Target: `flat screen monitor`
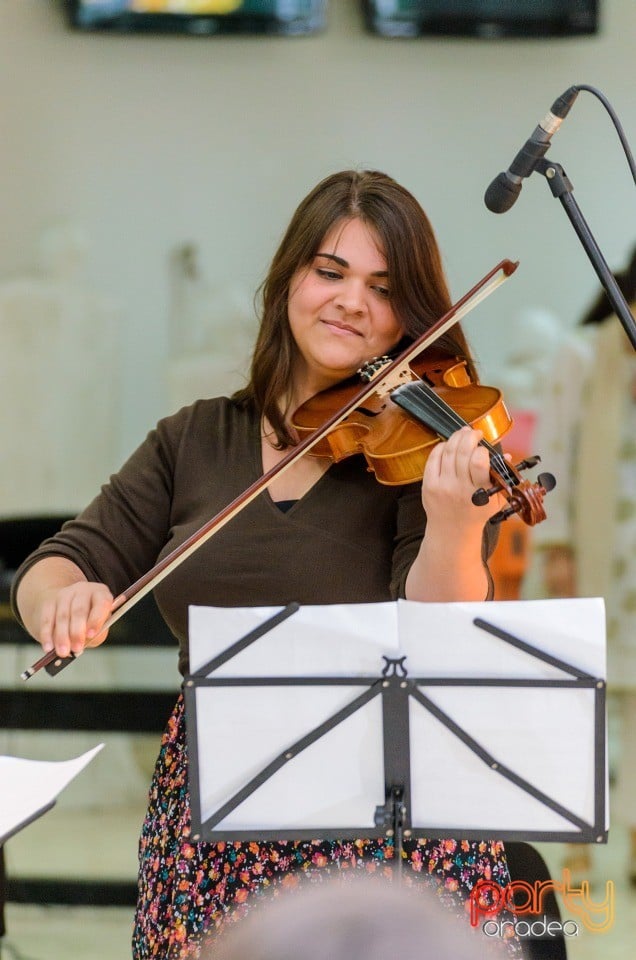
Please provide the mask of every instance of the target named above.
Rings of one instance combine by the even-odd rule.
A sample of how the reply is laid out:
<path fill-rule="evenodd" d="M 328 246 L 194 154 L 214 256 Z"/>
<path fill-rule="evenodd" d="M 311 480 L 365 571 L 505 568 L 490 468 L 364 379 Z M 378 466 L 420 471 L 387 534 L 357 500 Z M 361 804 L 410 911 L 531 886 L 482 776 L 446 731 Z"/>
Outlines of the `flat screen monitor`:
<path fill-rule="evenodd" d="M 387 37 L 414 37 L 428 35 L 467 36 L 488 39 L 512 37 L 559 37 L 592 34 L 598 30 L 598 0 L 362 0 L 366 25 L 371 32 Z"/>
<path fill-rule="evenodd" d="M 319 32 L 325 28 L 327 0 L 67 0 L 70 22 L 77 29 L 87 31 L 166 33 L 178 33 L 206 36 L 218 34 L 258 34 L 303 35 Z"/>

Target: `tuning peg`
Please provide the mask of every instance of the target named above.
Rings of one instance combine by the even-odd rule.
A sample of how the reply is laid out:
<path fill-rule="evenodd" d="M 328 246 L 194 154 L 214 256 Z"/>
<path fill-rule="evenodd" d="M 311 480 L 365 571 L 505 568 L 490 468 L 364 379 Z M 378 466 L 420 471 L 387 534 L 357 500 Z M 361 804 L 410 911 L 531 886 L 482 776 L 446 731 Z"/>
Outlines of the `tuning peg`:
<path fill-rule="evenodd" d="M 487 490 L 482 487 L 475 490 L 471 497 L 471 502 L 477 506 L 485 506 L 489 501 L 490 497 L 497 493 L 501 492 L 501 487 L 492 487 Z"/>
<path fill-rule="evenodd" d="M 514 515 L 520 512 L 521 504 L 516 504 L 501 510 L 490 518 L 489 523 L 493 525 L 499 524 Z"/>
<path fill-rule="evenodd" d="M 537 463 L 541 462 L 541 458 L 539 455 L 535 455 L 521 461 L 521 462 L 516 465 L 515 469 L 519 471 L 532 468 L 537 465 Z"/>
<path fill-rule="evenodd" d="M 554 489 L 556 485 L 556 478 L 550 473 L 542 473 L 537 476 L 537 481 L 544 489 L 547 493 Z"/>

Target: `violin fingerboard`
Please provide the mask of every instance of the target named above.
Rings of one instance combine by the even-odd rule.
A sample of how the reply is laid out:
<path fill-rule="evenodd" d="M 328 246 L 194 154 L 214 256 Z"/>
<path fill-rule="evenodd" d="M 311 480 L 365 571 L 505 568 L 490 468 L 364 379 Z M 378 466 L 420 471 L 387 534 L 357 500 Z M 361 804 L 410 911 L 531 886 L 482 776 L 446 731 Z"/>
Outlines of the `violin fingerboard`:
<path fill-rule="evenodd" d="M 391 392 L 390 397 L 392 401 L 446 440 L 455 432 L 467 423 L 424 382 L 420 380 L 399 386 Z"/>

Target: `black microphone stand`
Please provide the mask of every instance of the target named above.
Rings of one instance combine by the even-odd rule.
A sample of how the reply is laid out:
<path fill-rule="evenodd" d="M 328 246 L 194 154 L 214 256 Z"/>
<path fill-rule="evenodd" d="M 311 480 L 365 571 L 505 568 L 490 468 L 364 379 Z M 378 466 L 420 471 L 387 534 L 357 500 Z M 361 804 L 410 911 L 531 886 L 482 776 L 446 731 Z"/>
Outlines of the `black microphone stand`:
<path fill-rule="evenodd" d="M 588 226 L 574 197 L 572 185 L 560 164 L 541 158 L 536 163 L 534 170 L 545 176 L 554 197 L 559 199 L 575 230 L 606 292 L 614 311 L 619 318 L 634 349 L 636 350 L 636 322 L 624 297 Z"/>

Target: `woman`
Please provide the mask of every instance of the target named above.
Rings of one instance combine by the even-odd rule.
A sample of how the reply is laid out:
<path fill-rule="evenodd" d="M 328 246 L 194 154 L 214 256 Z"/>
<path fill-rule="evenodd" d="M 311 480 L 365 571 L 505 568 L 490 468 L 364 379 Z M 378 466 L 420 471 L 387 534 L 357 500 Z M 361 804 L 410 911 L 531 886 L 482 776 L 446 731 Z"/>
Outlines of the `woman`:
<path fill-rule="evenodd" d="M 413 196 L 384 173 L 347 171 L 328 176 L 301 202 L 276 253 L 262 291 L 262 318 L 248 385 L 232 397 L 200 401 L 161 422 L 90 506 L 26 561 L 14 582 L 14 602 L 25 626 L 44 647 L 63 656 L 101 643 L 113 598 L 285 456 L 296 440 L 291 420 L 294 410 L 311 396 L 355 374 L 362 363 L 420 335 L 451 306 L 436 240 L 426 215 Z M 492 595 L 486 559 L 491 549 L 483 530 L 487 519 L 501 507 L 495 496 L 487 507 L 473 507 L 471 493 L 489 482 L 488 456 L 478 433 L 466 427 L 432 449 L 421 484 L 390 488 L 376 483 L 359 456 L 334 464 L 322 458 L 303 457 L 156 588 L 159 609 L 180 642 L 180 669 L 186 671 L 187 604 L 230 606 L 386 601 L 400 596 L 422 601 L 480 601 Z M 312 872 L 322 866 L 374 868 L 393 852 L 385 841 L 220 844 L 191 844 L 183 708 L 180 697 L 163 740 L 140 844 L 140 891 L 134 938 L 134 957 L 184 958 L 197 955 L 204 932 L 218 926 L 226 911 L 263 885 L 294 882 L 295 871 Z M 466 892 L 480 876 L 508 881 L 500 843 L 417 840 L 408 847 L 413 869 L 434 876 L 442 893 Z M 458 328 L 437 344 L 451 356 L 469 356 Z"/>

